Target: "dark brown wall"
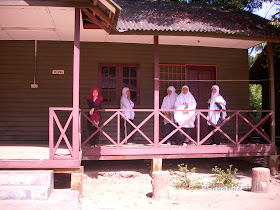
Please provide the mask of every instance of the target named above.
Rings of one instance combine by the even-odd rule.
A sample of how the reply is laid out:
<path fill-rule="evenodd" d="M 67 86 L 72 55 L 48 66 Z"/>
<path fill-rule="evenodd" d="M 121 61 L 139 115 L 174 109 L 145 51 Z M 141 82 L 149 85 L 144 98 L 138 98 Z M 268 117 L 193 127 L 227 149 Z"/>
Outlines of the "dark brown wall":
<path fill-rule="evenodd" d="M 34 41 L 0 41 L 0 141 L 48 141 L 48 107 L 72 107 L 72 76 L 73 42 L 46 41 L 38 41 L 37 73 L 36 78 L 39 88 L 31 90 L 30 85 L 33 81 L 34 69 Z M 86 99 L 89 94 L 90 88 L 94 86 L 98 86 L 98 63 L 131 63 L 140 64 L 140 105 L 136 108 L 153 108 L 153 45 L 135 44 L 99 43 L 81 43 L 81 63 L 80 90 L 81 108 L 87 108 L 86 103 Z M 218 79 L 248 79 L 249 77 L 247 54 L 247 50 L 199 47 L 175 46 L 160 46 L 160 63 L 196 64 L 217 65 L 218 73 Z M 249 103 L 248 82 L 242 82 L 240 83 L 220 82 L 221 92 L 227 101 L 229 109 L 248 109 Z M 52 75 L 52 69 L 65 69 L 65 75 Z M 152 130 L 152 120 L 146 130 L 150 135 Z"/>

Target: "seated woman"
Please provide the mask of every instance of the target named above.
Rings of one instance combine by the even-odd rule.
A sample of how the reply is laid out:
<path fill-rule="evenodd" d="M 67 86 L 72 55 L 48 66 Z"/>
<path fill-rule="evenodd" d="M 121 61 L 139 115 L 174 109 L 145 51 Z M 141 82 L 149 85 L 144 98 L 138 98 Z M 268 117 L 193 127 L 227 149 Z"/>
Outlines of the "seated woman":
<path fill-rule="evenodd" d="M 126 87 L 124 87 L 122 91 L 122 95 L 120 101 L 120 109 L 133 109 L 134 105 L 130 98 L 130 89 Z M 125 139 L 134 129 L 134 128 L 125 118 L 124 120 L 124 129 Z M 122 111 L 122 112 L 125 116 L 128 119 L 133 123 L 134 123 L 134 119 L 135 115 L 134 111 Z M 134 135 L 133 135 L 124 143 L 127 143 L 129 139 L 129 141 L 133 141 L 134 137 Z"/>
<path fill-rule="evenodd" d="M 211 97 L 208 101 L 208 106 L 209 110 L 226 110 L 226 102 L 219 92 L 219 86 L 215 85 L 213 85 L 211 89 L 212 93 L 211 92 Z M 215 125 L 219 126 L 226 117 L 226 112 L 219 112 L 209 111 L 208 114 L 207 118 Z M 221 132 L 217 131 L 212 135 L 212 144 L 216 144 L 219 145 L 220 143 L 220 133 Z M 207 122 L 208 126 L 208 130 L 210 133 L 213 129 L 214 131 L 214 126 L 209 122 Z"/>
<path fill-rule="evenodd" d="M 167 96 L 164 97 L 162 104 L 161 109 L 166 110 L 174 109 L 175 103 L 178 96 L 177 92 L 176 94 L 176 90 L 173 86 L 169 86 L 167 89 Z M 175 129 L 173 125 L 168 121 L 165 119 L 164 118 L 164 123 L 165 137 L 169 134 Z M 174 112 L 166 111 L 164 113 L 167 118 L 173 122 L 174 122 Z M 167 140 L 167 144 L 170 145 L 175 141 L 176 135 L 174 134 Z"/>
<path fill-rule="evenodd" d="M 91 93 L 87 100 L 87 103 L 90 110 L 88 114 L 89 117 L 93 122 L 96 126 L 95 126 L 89 121 L 87 121 L 89 136 L 91 136 L 97 129 L 96 125 L 97 126 L 100 126 L 101 124 L 101 115 L 99 111 L 96 111 L 102 108 L 103 97 L 99 94 L 99 92 L 98 88 L 95 88 L 95 87 L 91 89 Z M 91 147 L 97 147 L 99 143 L 99 140 L 100 132 L 98 132 L 90 139 L 90 143 Z"/>
<path fill-rule="evenodd" d="M 183 86 L 181 90 L 181 94 L 177 97 L 177 99 L 175 103 L 176 110 L 184 110 L 182 111 L 176 111 L 174 115 L 175 121 L 180 125 L 184 124 L 185 125 L 181 128 L 186 134 L 190 135 L 190 128 L 194 128 L 195 117 L 190 118 L 194 113 L 195 115 L 195 111 L 187 111 L 190 110 L 195 110 L 197 105 L 196 101 L 192 94 L 190 93 L 189 88 L 187 85 Z M 186 146 L 191 143 L 189 139 L 184 135 L 180 132 L 180 139 L 184 146 Z"/>

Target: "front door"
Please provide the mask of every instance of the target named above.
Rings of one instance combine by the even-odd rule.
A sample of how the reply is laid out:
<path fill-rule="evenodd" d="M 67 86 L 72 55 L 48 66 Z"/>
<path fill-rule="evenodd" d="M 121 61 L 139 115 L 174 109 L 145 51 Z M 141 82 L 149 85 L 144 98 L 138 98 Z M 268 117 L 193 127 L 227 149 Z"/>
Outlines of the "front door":
<path fill-rule="evenodd" d="M 215 83 L 216 77 L 216 66 L 210 66 L 190 65 L 186 65 L 187 79 L 187 84 L 189 87 L 191 92 L 195 98 L 197 102 L 197 109 L 208 109 L 208 103 L 207 103 L 211 96 L 211 88 L 216 82 Z M 201 139 L 205 137 L 208 133 L 207 121 L 201 117 L 200 128 L 200 135 Z M 193 129 L 192 134 L 193 137 L 196 137 L 196 129 Z M 202 113 L 206 115 L 208 114 L 206 113 Z"/>

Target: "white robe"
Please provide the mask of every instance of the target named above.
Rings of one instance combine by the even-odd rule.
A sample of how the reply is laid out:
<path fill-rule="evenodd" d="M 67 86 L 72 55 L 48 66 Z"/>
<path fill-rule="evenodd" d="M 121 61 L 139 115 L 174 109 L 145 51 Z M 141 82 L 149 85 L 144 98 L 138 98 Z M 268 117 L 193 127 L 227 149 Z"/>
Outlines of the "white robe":
<path fill-rule="evenodd" d="M 122 95 L 120 101 L 120 109 L 133 109 L 134 105 L 134 103 L 130 100 L 128 100 L 126 93 L 129 88 L 125 87 L 122 91 Z M 132 120 L 134 119 L 135 115 L 134 111 L 122 111 L 122 112 L 128 119 Z"/>
<path fill-rule="evenodd" d="M 177 92 L 176 94 L 176 90 L 173 86 L 169 86 L 167 90 L 167 91 L 170 90 L 173 92 L 169 95 L 166 95 L 163 100 L 161 108 L 163 110 L 167 110 L 174 109 L 176 100 L 178 96 Z M 171 112 L 171 121 L 174 122 L 174 112 Z M 167 120 L 164 120 L 164 124 L 169 123 Z"/>
<path fill-rule="evenodd" d="M 222 110 L 226 110 L 226 102 L 222 96 L 220 95 L 219 91 L 219 87 L 216 85 L 215 85 L 211 87 L 214 88 L 218 91 L 215 94 L 211 93 L 211 100 L 209 110 L 220 110 L 218 106 L 215 104 L 216 102 L 220 104 L 222 106 Z M 217 112 L 209 111 L 208 114 L 207 119 L 211 120 L 212 123 L 216 125 L 220 117 L 221 112 Z M 222 117 L 223 121 L 225 119 L 227 115 L 225 111 L 223 112 L 222 113 Z M 212 125 L 208 122 L 207 123 L 208 125 Z"/>
<path fill-rule="evenodd" d="M 191 94 L 189 90 L 188 93 L 186 95 L 181 92 L 181 93 L 177 98 L 176 102 L 175 103 L 176 110 L 184 110 L 186 105 L 188 105 L 188 108 L 185 110 L 195 110 L 197 105 L 196 101 L 192 94 Z M 197 117 L 191 117 L 193 118 L 189 119 L 194 113 L 195 115 L 195 111 L 189 111 L 186 113 L 185 113 L 182 111 L 176 111 L 174 115 L 175 121 L 180 125 L 184 123 L 188 119 L 190 120 L 182 127 L 187 128 L 192 128 L 196 125 L 194 125 L 196 118 Z M 182 89 L 183 91 L 183 88 L 187 88 L 189 89 L 188 86 L 183 86 Z"/>

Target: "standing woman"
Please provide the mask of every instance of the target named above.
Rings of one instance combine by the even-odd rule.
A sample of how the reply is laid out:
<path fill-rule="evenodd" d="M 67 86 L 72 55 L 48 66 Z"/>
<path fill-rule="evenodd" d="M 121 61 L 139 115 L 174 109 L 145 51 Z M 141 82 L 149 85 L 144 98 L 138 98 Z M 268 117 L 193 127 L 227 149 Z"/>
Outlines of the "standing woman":
<path fill-rule="evenodd" d="M 101 124 L 101 115 L 99 111 L 96 111 L 102 108 L 103 97 L 99 94 L 99 92 L 98 88 L 95 88 L 95 87 L 91 89 L 91 93 L 87 100 L 87 103 L 90 110 L 88 114 L 88 115 L 93 122 L 96 126 L 100 126 Z M 90 139 L 90 143 L 91 147 L 97 147 L 99 143 L 100 132 L 98 132 Z M 87 121 L 89 135 L 92 135 L 97 129 L 91 122 Z"/>
<path fill-rule="evenodd" d="M 120 101 L 120 109 L 133 109 L 134 105 L 135 104 L 131 101 L 130 94 L 130 89 L 126 87 L 125 86 L 122 90 L 122 95 Z M 126 138 L 134 129 L 132 125 L 125 119 L 124 120 L 124 132 Z M 128 119 L 133 123 L 134 123 L 134 119 L 135 115 L 134 111 L 122 111 L 122 112 L 125 116 Z M 132 141 L 133 141 L 134 137 L 134 135 L 133 135 L 127 140 Z M 124 142 L 127 143 L 128 141 Z"/>
<path fill-rule="evenodd" d="M 226 102 L 219 92 L 219 86 L 215 85 L 213 85 L 211 89 L 212 93 L 211 92 L 211 97 L 208 101 L 208 106 L 209 110 L 226 110 Z M 226 116 L 226 112 L 219 112 L 209 111 L 208 114 L 207 118 L 215 125 L 219 126 L 225 118 Z M 220 143 L 220 135 L 216 132 L 212 135 L 212 140 L 214 145 L 215 144 L 219 145 Z M 214 131 L 214 126 L 209 123 L 211 122 L 207 122 L 208 126 L 208 130 L 210 133 L 213 129 Z"/>
<path fill-rule="evenodd" d="M 178 96 L 177 92 L 176 94 L 176 90 L 173 86 L 169 86 L 167 89 L 167 94 L 164 98 L 162 104 L 161 109 L 166 110 L 174 109 L 176 100 Z M 175 128 L 170 122 L 165 119 L 164 118 L 164 123 L 165 137 L 172 132 Z M 164 113 L 167 118 L 173 122 L 174 122 L 174 112 L 169 111 L 165 111 Z M 167 140 L 167 144 L 170 145 L 175 141 L 175 139 L 176 135 L 174 134 Z"/>
<path fill-rule="evenodd" d="M 181 94 L 177 97 L 177 99 L 175 103 L 176 110 L 185 110 L 183 111 L 176 111 L 174 115 L 175 119 L 176 122 L 180 125 L 184 124 L 188 119 L 188 121 L 182 128 L 182 129 L 186 134 L 190 135 L 190 128 L 194 128 L 195 117 L 190 118 L 194 113 L 195 115 L 195 111 L 187 111 L 190 110 L 195 110 L 197 105 L 196 101 L 192 94 L 190 93 L 189 88 L 187 85 L 183 86 L 181 90 Z M 183 145 L 186 146 L 190 143 L 191 143 L 189 139 L 187 138 L 181 132 L 180 139 L 182 143 L 183 141 Z"/>

